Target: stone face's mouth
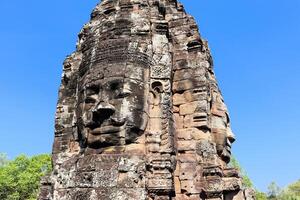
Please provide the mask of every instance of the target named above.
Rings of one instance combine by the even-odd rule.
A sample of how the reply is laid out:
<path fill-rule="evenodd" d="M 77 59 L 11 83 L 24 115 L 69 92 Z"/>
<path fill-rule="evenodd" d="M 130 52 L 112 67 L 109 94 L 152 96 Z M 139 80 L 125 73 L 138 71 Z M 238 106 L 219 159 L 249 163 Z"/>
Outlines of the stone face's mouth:
<path fill-rule="evenodd" d="M 222 153 L 222 157 L 226 163 L 229 163 L 230 162 L 231 154 L 231 146 L 227 144 L 224 149 Z"/>
<path fill-rule="evenodd" d="M 230 139 L 227 138 L 227 140 L 225 148 L 229 155 L 230 156 L 231 156 L 232 142 L 231 143 Z"/>
<path fill-rule="evenodd" d="M 99 135 L 113 133 L 119 132 L 123 130 L 124 130 L 124 124 L 123 122 L 122 126 L 109 125 L 93 129 L 90 133 L 93 135 Z"/>
<path fill-rule="evenodd" d="M 231 147 L 230 146 L 226 146 L 225 150 L 226 150 L 230 157 L 231 153 Z"/>

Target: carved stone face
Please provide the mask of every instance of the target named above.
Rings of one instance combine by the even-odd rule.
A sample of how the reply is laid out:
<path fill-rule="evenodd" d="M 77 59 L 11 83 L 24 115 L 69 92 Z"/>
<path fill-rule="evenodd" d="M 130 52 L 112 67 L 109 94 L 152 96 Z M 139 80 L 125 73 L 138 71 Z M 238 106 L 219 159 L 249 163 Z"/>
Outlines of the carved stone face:
<path fill-rule="evenodd" d="M 226 128 L 228 129 L 212 129 L 213 139 L 216 144 L 218 154 L 222 159 L 224 161 L 227 163 L 230 161 L 231 153 L 231 148 L 232 144 L 235 140 L 235 138 L 232 132 L 230 127 Z"/>
<path fill-rule="evenodd" d="M 142 134 L 145 129 L 148 119 L 146 114 L 146 99 L 147 89 L 145 80 L 147 71 L 143 66 L 130 64 L 115 64 L 113 65 L 94 67 L 87 72 L 81 79 L 78 88 L 78 97 L 79 95 L 77 110 L 77 121 L 79 133 L 87 147 L 97 149 L 114 146 L 123 146 L 135 142 L 138 137 Z"/>
<path fill-rule="evenodd" d="M 230 161 L 231 153 L 231 148 L 232 144 L 235 140 L 235 137 L 231 129 L 229 115 L 227 109 L 221 96 L 219 93 L 215 93 L 213 98 L 215 99 L 215 100 L 212 106 L 212 114 L 213 114 L 211 119 L 212 121 L 212 131 L 214 142 L 216 143 L 217 151 L 220 157 L 227 163 Z"/>

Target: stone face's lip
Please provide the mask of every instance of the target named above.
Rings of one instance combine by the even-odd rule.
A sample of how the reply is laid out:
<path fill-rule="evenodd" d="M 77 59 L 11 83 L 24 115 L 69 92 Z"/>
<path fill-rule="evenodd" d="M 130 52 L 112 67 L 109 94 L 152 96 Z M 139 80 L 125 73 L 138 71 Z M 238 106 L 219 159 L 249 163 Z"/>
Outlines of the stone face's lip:
<path fill-rule="evenodd" d="M 222 155 L 225 159 L 229 159 L 230 161 L 231 153 L 232 155 L 231 148 L 228 146 L 226 146 L 223 151 Z"/>
<path fill-rule="evenodd" d="M 114 126 L 110 125 L 108 126 L 100 127 L 95 129 L 90 132 L 93 135 L 98 135 L 110 133 L 113 133 L 122 131 L 124 129 L 123 126 Z"/>
<path fill-rule="evenodd" d="M 226 148 L 227 151 L 230 155 L 231 153 L 231 145 L 228 145 L 227 143 Z"/>

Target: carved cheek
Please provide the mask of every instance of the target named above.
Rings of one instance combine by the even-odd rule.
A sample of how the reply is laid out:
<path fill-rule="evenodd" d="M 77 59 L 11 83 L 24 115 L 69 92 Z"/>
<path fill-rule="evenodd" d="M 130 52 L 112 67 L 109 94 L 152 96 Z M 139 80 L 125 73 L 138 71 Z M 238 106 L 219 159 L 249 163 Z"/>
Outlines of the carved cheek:
<path fill-rule="evenodd" d="M 126 120 L 129 121 L 133 121 L 132 112 L 132 106 L 131 102 L 129 98 L 123 98 L 121 102 L 120 108 L 120 112 L 123 116 L 127 118 Z"/>
<path fill-rule="evenodd" d="M 126 119 L 127 123 L 131 124 L 135 124 L 137 128 L 138 127 L 140 126 L 139 121 L 141 120 L 138 118 L 141 118 L 140 105 L 143 102 L 137 101 L 136 96 L 135 97 L 133 93 L 131 96 L 122 99 L 122 101 L 120 107 L 120 114 Z"/>
<path fill-rule="evenodd" d="M 212 116 L 211 121 L 212 119 L 212 128 L 222 129 L 226 129 L 227 127 L 227 126 L 223 118 L 221 117 L 216 116 Z"/>
<path fill-rule="evenodd" d="M 82 110 L 84 111 L 82 112 L 87 112 L 91 111 L 91 110 L 94 106 L 94 104 L 87 104 L 85 103 Z"/>
<path fill-rule="evenodd" d="M 76 114 L 81 115 L 83 113 L 84 109 L 84 103 L 80 103 L 77 107 L 77 111 L 78 113 Z"/>

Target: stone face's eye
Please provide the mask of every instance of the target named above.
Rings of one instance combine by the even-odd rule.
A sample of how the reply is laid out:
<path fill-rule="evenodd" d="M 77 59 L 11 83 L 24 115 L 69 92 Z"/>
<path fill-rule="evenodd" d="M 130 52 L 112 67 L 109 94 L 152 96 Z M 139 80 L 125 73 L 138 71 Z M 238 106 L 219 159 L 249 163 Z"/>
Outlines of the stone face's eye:
<path fill-rule="evenodd" d="M 117 98 L 124 98 L 129 96 L 133 93 L 130 91 L 125 89 L 121 91 L 120 91 L 117 96 Z"/>
<path fill-rule="evenodd" d="M 85 99 L 85 103 L 88 104 L 93 104 L 97 101 L 95 99 L 90 97 L 86 97 Z"/>
<path fill-rule="evenodd" d="M 117 82 L 113 82 L 112 84 L 111 82 L 110 89 L 110 90 L 114 91 L 118 89 L 119 87 L 119 83 Z"/>
<path fill-rule="evenodd" d="M 86 94 L 87 96 L 94 95 L 99 93 L 99 87 L 95 85 L 91 85 L 93 86 L 87 86 L 86 90 Z"/>

